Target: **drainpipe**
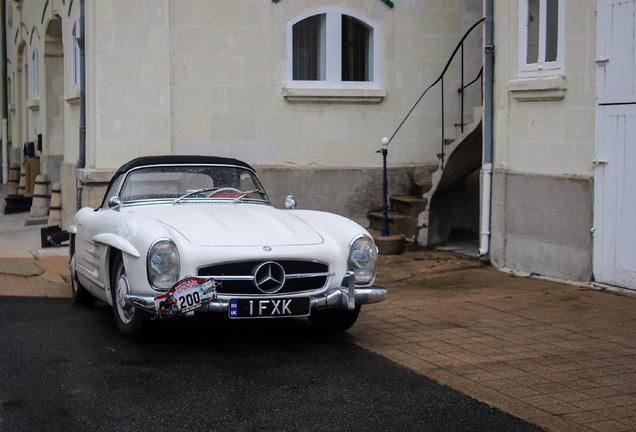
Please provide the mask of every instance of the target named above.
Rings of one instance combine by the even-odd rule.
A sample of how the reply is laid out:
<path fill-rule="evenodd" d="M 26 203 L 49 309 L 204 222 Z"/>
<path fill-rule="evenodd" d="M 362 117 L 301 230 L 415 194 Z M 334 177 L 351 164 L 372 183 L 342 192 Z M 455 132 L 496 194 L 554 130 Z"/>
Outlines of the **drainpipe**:
<path fill-rule="evenodd" d="M 86 38 L 85 17 L 85 0 L 80 0 L 80 38 L 78 38 L 80 57 L 80 110 L 79 133 L 79 157 L 76 166 L 76 210 L 81 209 L 81 186 L 78 177 L 79 170 L 84 168 L 86 163 L 86 111 L 85 88 L 85 42 Z"/>
<path fill-rule="evenodd" d="M 484 137 L 484 153 L 482 169 L 482 186 L 481 219 L 480 246 L 476 254 L 480 257 L 487 255 L 489 251 L 490 231 L 490 218 L 492 186 L 493 140 L 493 87 L 494 75 L 493 71 L 494 61 L 493 9 L 494 0 L 486 0 L 485 5 L 486 18 L 485 25 L 485 47 L 484 84 L 485 88 L 484 95 L 484 127 L 483 131 Z"/>
<path fill-rule="evenodd" d="M 7 133 L 8 121 L 7 68 L 6 18 L 6 0 L 1 0 L 0 3 L 2 24 L 1 25 L 2 63 L 2 123 L 1 128 L 2 150 L 2 180 L 3 184 L 8 184 L 8 131 Z"/>

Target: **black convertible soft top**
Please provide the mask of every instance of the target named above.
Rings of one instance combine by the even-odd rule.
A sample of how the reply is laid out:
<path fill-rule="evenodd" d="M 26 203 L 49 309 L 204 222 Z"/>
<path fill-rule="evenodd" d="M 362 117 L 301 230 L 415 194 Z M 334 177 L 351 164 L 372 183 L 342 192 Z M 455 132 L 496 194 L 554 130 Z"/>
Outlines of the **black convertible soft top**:
<path fill-rule="evenodd" d="M 117 171 L 114 177 L 117 177 L 133 168 L 150 165 L 176 165 L 203 164 L 232 165 L 246 168 L 253 171 L 253 168 L 248 164 L 242 161 L 236 159 L 212 156 L 190 155 L 161 155 L 157 156 L 145 156 L 134 159 L 121 166 Z"/>
<path fill-rule="evenodd" d="M 254 171 L 250 165 L 237 159 L 212 156 L 190 155 L 159 155 L 157 156 L 146 156 L 137 158 L 130 161 L 121 166 L 112 177 L 100 207 L 104 207 L 106 202 L 107 196 L 114 182 L 125 173 L 134 168 L 145 166 L 160 165 L 203 165 L 207 164 L 218 165 L 226 165 L 242 167 Z"/>

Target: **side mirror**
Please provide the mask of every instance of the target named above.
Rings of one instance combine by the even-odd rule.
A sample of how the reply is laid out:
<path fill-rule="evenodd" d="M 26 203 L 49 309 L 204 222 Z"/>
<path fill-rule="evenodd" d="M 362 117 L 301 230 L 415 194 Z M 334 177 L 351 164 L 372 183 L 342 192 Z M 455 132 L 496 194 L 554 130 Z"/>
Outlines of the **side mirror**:
<path fill-rule="evenodd" d="M 291 195 L 285 199 L 285 207 L 290 210 L 291 210 L 295 209 L 297 205 L 297 201 L 295 197 Z"/>
<path fill-rule="evenodd" d="M 116 196 L 109 198 L 108 204 L 109 208 L 115 211 L 120 211 L 122 205 L 122 201 L 120 197 Z"/>

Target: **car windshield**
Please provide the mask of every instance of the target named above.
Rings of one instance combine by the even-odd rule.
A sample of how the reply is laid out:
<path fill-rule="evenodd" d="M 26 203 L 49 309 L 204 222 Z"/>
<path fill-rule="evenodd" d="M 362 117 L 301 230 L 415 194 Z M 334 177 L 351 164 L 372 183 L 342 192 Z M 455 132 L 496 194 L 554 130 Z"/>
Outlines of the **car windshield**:
<path fill-rule="evenodd" d="M 131 203 L 140 201 L 157 200 L 164 201 L 169 200 L 176 204 L 188 201 L 206 199 L 215 199 L 230 200 L 234 202 L 247 201 L 264 201 L 269 202 L 267 195 L 253 172 L 244 168 L 232 166 L 205 166 L 161 166 L 143 167 L 132 170 L 124 175 L 118 193 L 119 198 L 125 203 Z"/>

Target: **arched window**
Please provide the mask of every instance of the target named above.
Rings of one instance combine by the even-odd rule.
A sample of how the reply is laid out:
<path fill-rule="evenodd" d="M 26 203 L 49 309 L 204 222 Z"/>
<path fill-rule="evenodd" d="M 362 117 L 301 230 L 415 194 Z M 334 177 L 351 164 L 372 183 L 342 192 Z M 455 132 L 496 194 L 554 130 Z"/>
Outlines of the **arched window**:
<path fill-rule="evenodd" d="M 378 40 L 379 30 L 376 24 L 359 14 L 337 8 L 323 8 L 301 15 L 288 23 L 288 74 L 290 85 L 299 84 L 310 86 L 325 86 L 364 87 L 378 82 Z"/>
<path fill-rule="evenodd" d="M 80 87 L 80 46 L 79 46 L 81 35 L 80 21 L 79 16 L 75 19 L 72 31 L 71 52 L 71 59 L 72 63 L 71 70 L 71 87 Z"/>
<path fill-rule="evenodd" d="M 34 47 L 32 57 L 31 80 L 31 97 L 36 100 L 39 96 L 39 56 L 37 47 Z"/>

